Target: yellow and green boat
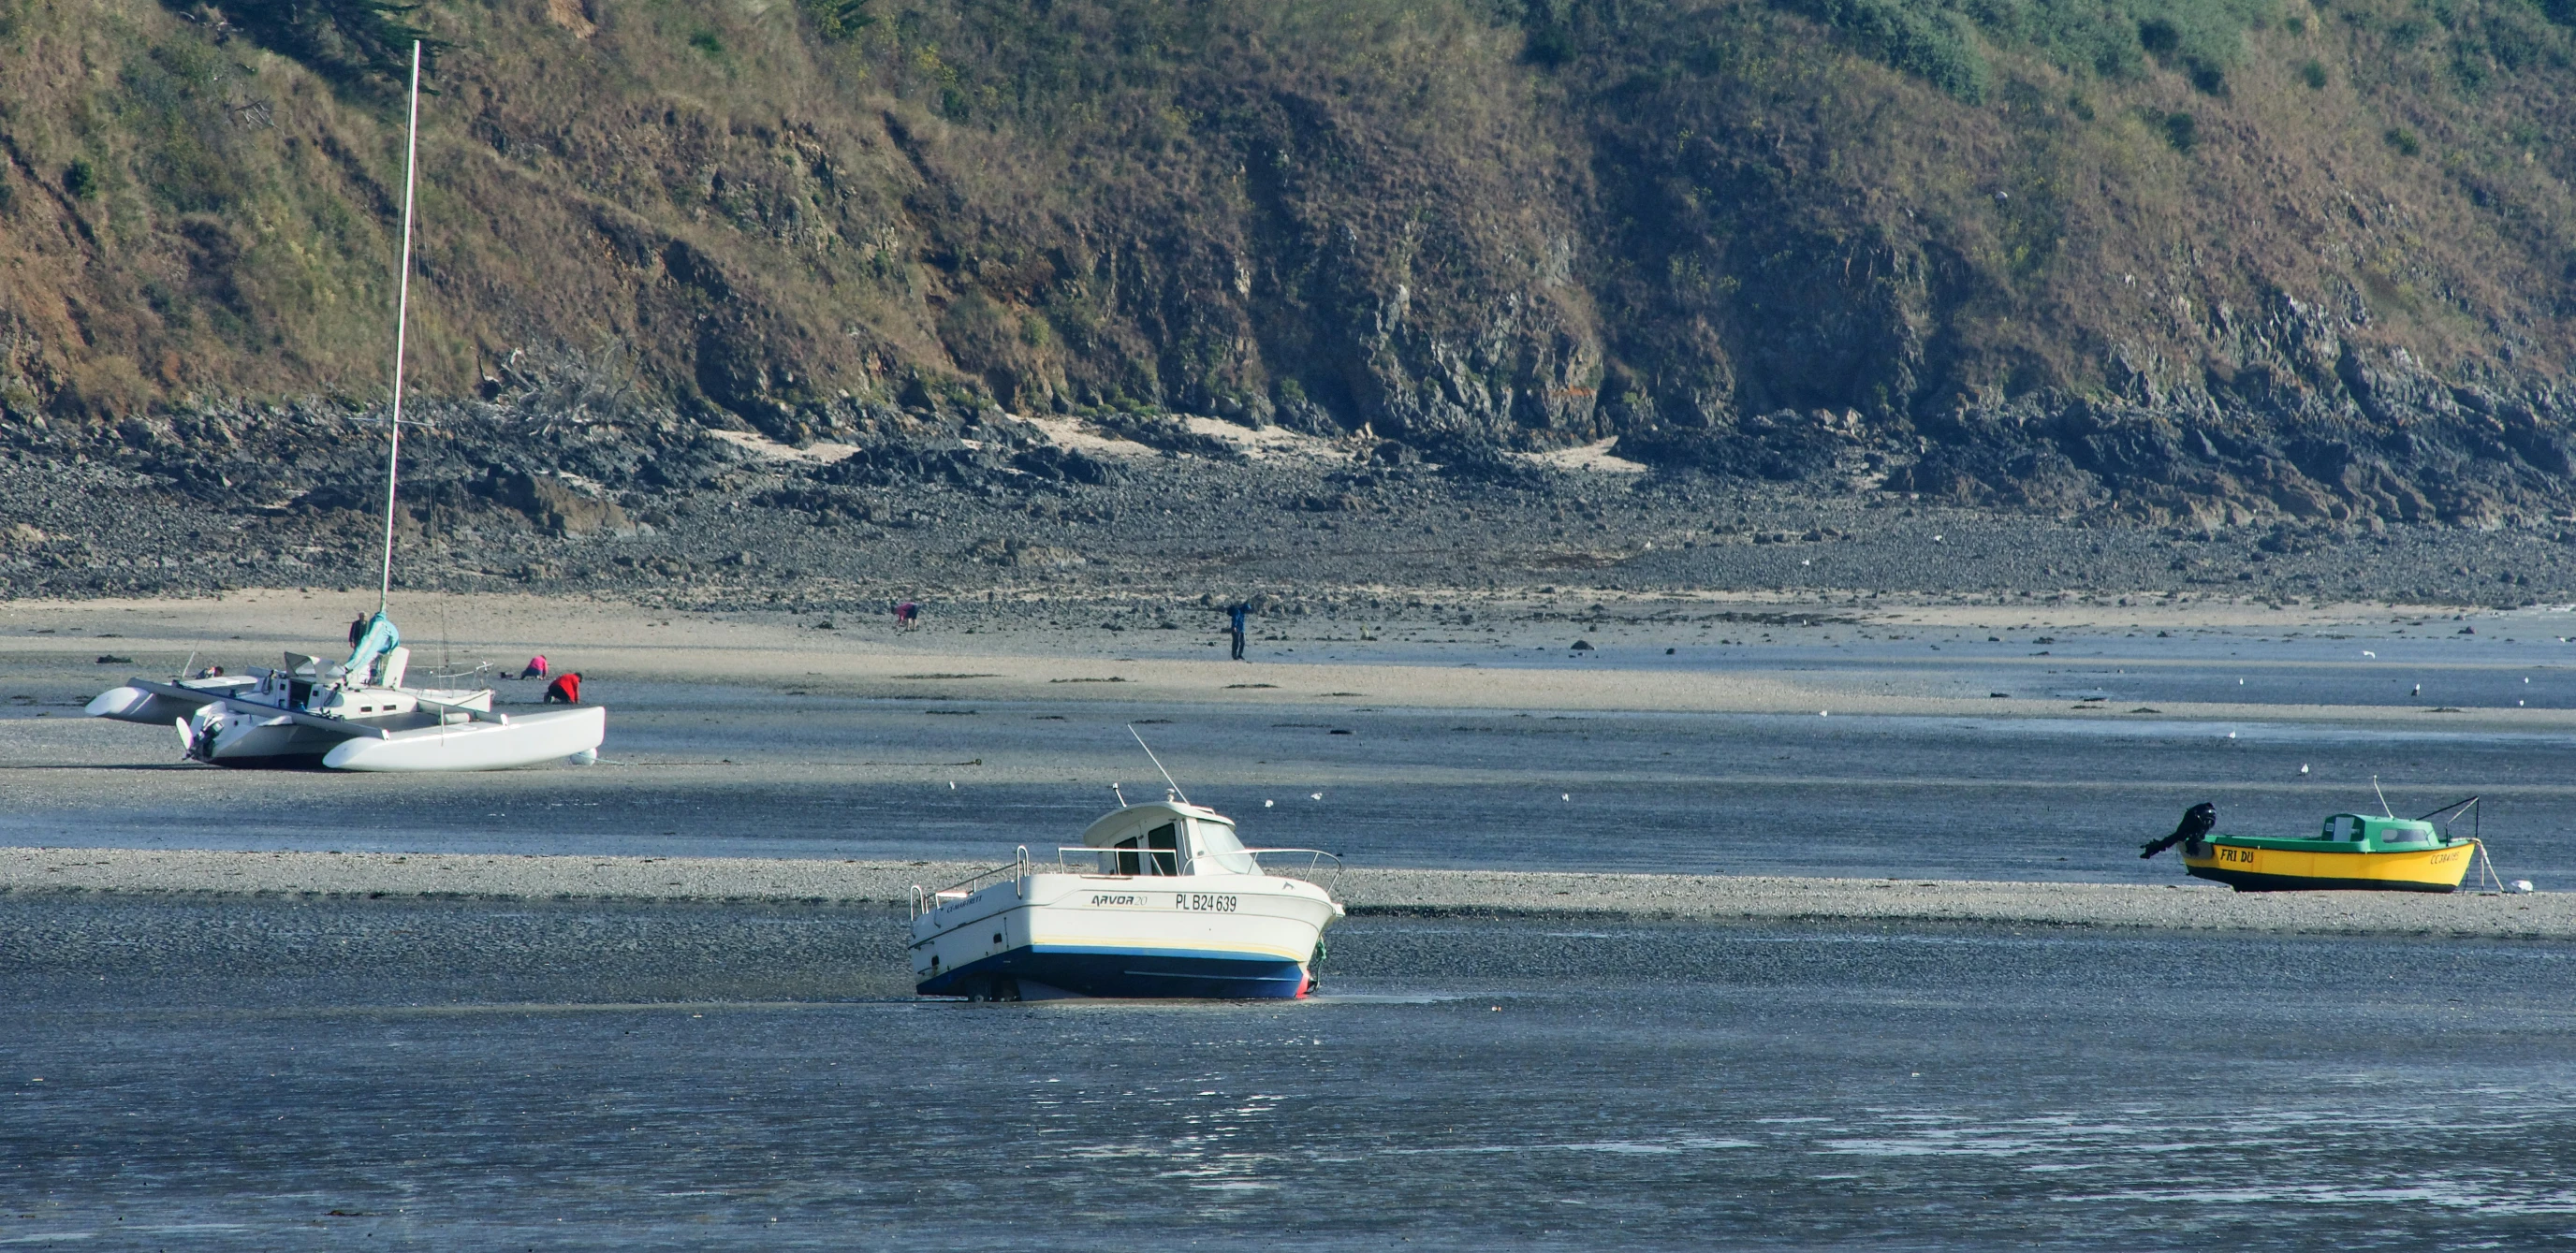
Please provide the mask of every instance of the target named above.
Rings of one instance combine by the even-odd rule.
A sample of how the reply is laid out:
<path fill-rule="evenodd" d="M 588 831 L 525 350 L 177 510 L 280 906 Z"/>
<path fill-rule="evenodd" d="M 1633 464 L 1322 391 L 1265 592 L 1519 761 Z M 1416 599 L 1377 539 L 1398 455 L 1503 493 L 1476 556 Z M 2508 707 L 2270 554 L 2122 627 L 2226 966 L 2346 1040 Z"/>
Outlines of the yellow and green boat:
<path fill-rule="evenodd" d="M 2473 805 L 2473 798 L 2415 820 L 2342 812 L 2328 817 L 2314 837 L 2276 837 L 2212 833 L 2216 815 L 2213 806 L 2194 806 L 2174 835 L 2148 844 L 2145 858 L 2179 842 L 2187 874 L 2230 885 L 2240 892 L 2316 890 L 2375 890 L 2447 893 L 2459 890 L 2480 843 L 2476 838 L 2453 838 L 2429 819 Z"/>

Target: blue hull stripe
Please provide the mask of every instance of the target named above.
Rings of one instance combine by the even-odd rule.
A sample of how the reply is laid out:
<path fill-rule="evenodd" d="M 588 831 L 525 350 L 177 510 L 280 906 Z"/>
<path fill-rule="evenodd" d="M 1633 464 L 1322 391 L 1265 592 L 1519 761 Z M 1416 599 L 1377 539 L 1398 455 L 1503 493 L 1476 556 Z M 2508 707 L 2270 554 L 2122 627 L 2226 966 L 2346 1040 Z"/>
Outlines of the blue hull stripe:
<path fill-rule="evenodd" d="M 1038 948 L 1024 946 L 940 973 L 916 984 L 921 995 L 993 995 L 997 984 L 1028 981 L 1087 996 L 1123 998 L 1294 999 L 1305 988 L 1305 973 L 1297 962 L 1279 957 L 1189 952 Z"/>

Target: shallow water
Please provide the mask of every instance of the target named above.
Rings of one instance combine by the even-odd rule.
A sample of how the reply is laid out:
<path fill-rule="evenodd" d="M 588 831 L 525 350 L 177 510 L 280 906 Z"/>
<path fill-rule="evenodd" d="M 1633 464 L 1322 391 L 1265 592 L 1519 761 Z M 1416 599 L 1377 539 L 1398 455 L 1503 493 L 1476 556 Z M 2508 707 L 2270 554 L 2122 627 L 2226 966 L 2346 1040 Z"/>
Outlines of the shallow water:
<path fill-rule="evenodd" d="M 0 842 L 57 845 L 1003 860 L 1021 843 L 1045 860 L 1116 800 L 1160 797 L 1164 787 L 1124 730 L 1136 720 L 1194 799 L 1235 815 L 1252 843 L 1330 849 L 1361 865 L 2160 882 L 2180 875 L 2173 861 L 2139 862 L 2136 849 L 2199 800 L 2218 804 L 2224 830 L 2303 834 L 2336 809 L 2377 811 L 2372 776 L 2409 816 L 2477 792 L 2489 797 L 2475 823 L 2507 876 L 2576 883 L 2576 783 L 2565 770 L 2569 736 L 2290 723 L 2228 727 L 2146 720 L 1627 714 L 876 700 L 798 697 L 792 722 L 777 718 L 775 695 L 739 688 L 642 688 L 617 709 L 608 766 L 490 775 L 360 779 L 176 767 L 143 772 L 67 767 L 44 771 L 43 791 L 22 786 L 34 769 L 0 770 L 0 785 L 22 784 L 0 821 Z"/>
<path fill-rule="evenodd" d="M 2552 946 L 2381 941 L 1356 920 L 1334 932 L 1325 997 L 1308 1003 L 967 1005 L 904 1000 L 895 919 L 855 911 L 74 903 L 0 898 L 1 1240 L 44 1246 L 391 1247 L 836 1247 L 914 1240 L 946 1248 L 1259 1242 L 1266 1247 L 1642 1247 L 2529 1248 L 2575 1239 L 2576 955 Z"/>

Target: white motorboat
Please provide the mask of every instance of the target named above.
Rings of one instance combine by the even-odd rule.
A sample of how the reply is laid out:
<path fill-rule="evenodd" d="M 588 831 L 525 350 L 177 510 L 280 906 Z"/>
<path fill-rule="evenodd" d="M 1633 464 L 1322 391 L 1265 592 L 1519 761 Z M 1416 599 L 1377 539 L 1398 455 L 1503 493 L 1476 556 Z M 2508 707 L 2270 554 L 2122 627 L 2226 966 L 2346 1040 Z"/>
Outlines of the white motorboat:
<path fill-rule="evenodd" d="M 382 574 L 379 605 L 342 664 L 288 652 L 282 669 L 253 668 L 244 676 L 177 677 L 167 684 L 136 678 L 91 700 L 89 715 L 146 724 L 174 724 L 188 757 L 222 766 L 315 766 L 349 771 L 404 772 L 508 769 L 561 759 L 587 765 L 604 739 L 605 709 L 593 705 L 515 713 L 495 712 L 491 690 L 404 687 L 409 654 L 388 614 L 401 431 L 421 48 L 415 43 L 386 483 Z"/>
<path fill-rule="evenodd" d="M 1325 928 L 1345 913 L 1322 887 L 1262 865 L 1297 859 L 1305 872 L 1339 859 L 1317 850 L 1245 848 L 1229 818 L 1182 798 L 1122 807 L 1091 824 L 1079 845 L 1059 849 L 1055 864 L 1040 869 L 1027 855 L 938 892 L 913 888 L 910 951 L 919 993 L 985 1000 L 1047 999 L 1070 996 L 1290 999 L 1314 990 Z"/>

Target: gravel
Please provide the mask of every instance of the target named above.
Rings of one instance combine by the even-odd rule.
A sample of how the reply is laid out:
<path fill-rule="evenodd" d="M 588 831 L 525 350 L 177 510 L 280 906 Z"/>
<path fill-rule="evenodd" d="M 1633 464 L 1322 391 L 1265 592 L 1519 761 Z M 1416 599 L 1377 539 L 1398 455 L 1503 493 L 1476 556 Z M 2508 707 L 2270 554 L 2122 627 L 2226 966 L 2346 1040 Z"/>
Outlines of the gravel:
<path fill-rule="evenodd" d="M 1956 508 L 1854 479 L 1786 483 L 1596 461 L 1590 470 L 1527 459 L 1444 467 L 1363 438 L 1332 441 L 1228 429 L 1162 435 L 990 418 L 907 429 L 866 446 L 793 448 L 683 423 L 540 422 L 456 413 L 407 443 L 397 589 L 606 594 L 673 608 L 847 611 L 915 597 L 972 621 L 966 597 L 1190 600 L 1272 593 L 1293 608 L 1321 597 L 1432 589 L 1449 606 L 1553 584 L 1641 592 L 1690 589 L 2029 598 L 2163 595 L 2507 606 L 2576 598 L 2576 556 L 2567 526 L 2549 517 L 2502 517 L 2494 528 L 2267 519 L 2158 528 L 2103 515 Z M 0 449 L 0 596 L 193 595 L 249 587 L 374 588 L 381 541 L 379 437 L 344 414 L 315 411 L 208 418 L 181 431 Z"/>
<path fill-rule="evenodd" d="M 2576 894 L 2448 895 L 2344 892 L 2245 894 L 2198 884 L 2151 887 L 2095 884 L 1408 870 L 1352 870 L 1326 885 L 1357 914 L 1492 917 L 1568 916 L 1650 920 L 1958 924 L 2291 934 L 2576 939 Z M 738 859 L 0 848 L 0 894 L 168 897 L 456 899 L 837 905 L 881 909 L 903 907 L 914 884 L 936 889 L 985 868 L 963 863 Z"/>

